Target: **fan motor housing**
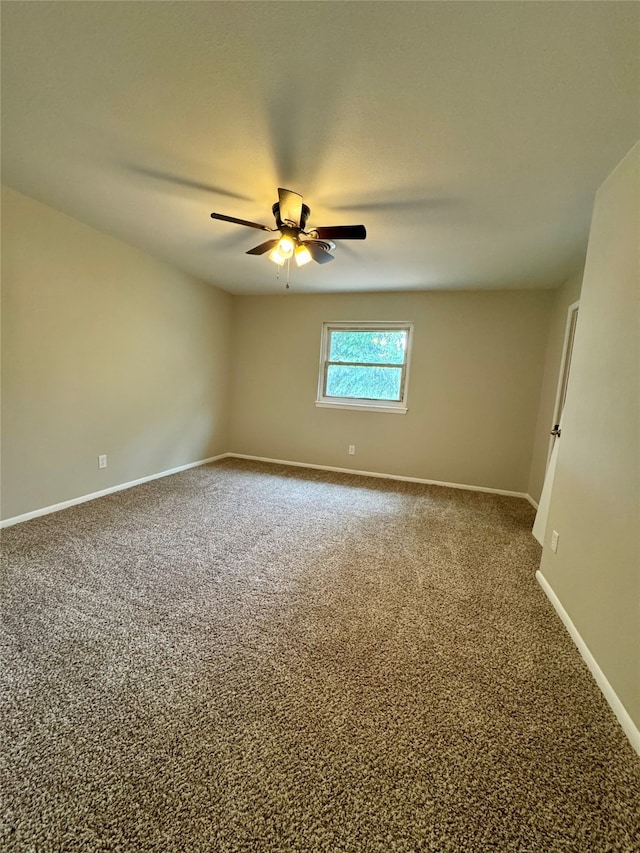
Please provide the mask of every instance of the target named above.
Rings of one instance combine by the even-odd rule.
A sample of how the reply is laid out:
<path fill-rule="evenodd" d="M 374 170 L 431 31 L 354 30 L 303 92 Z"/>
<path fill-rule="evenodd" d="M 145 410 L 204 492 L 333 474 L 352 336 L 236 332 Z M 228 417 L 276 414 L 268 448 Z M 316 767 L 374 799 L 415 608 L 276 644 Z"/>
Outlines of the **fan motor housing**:
<path fill-rule="evenodd" d="M 280 207 L 279 202 L 275 202 L 272 207 L 272 211 L 276 221 L 277 228 L 281 230 L 290 227 L 280 219 Z M 302 204 L 300 219 L 300 230 L 304 230 L 307 221 L 310 214 L 310 209 L 306 204 Z"/>

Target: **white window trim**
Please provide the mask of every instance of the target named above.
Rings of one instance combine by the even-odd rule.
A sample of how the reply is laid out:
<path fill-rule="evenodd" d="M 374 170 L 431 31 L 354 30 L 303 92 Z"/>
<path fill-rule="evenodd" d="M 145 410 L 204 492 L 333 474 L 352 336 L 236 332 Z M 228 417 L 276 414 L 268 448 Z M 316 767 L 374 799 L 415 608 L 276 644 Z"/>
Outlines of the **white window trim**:
<path fill-rule="evenodd" d="M 412 342 L 413 338 L 413 323 L 408 321 L 335 321 L 323 323 L 321 343 L 317 398 L 314 404 L 318 407 L 403 414 L 408 411 L 407 401 Z M 407 341 L 402 400 L 397 402 L 385 400 L 374 400 L 324 396 L 325 371 L 328 358 L 328 350 L 330 338 L 329 332 L 335 330 L 372 331 L 383 330 L 407 330 Z"/>

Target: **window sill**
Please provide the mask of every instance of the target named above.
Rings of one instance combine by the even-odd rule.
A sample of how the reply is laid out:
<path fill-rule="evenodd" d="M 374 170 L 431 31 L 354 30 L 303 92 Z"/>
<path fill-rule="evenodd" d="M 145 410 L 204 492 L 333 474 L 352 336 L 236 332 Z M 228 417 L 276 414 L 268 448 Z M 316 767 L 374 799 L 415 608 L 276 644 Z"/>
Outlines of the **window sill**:
<path fill-rule="evenodd" d="M 402 414 L 406 414 L 408 410 L 405 406 L 380 405 L 372 404 L 371 402 L 361 403 L 353 401 L 347 402 L 338 402 L 319 400 L 315 400 L 315 407 L 333 408 L 374 412 Z"/>

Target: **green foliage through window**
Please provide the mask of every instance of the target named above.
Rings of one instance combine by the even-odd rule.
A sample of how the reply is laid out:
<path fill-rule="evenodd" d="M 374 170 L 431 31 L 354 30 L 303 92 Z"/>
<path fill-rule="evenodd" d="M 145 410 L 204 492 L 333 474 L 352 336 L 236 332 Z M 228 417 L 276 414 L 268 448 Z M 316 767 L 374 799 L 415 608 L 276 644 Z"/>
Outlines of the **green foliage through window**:
<path fill-rule="evenodd" d="M 331 330 L 331 345 L 329 355 L 329 362 L 352 362 L 372 364 L 404 364 L 407 335 L 406 331 L 349 331 Z"/>
<path fill-rule="evenodd" d="M 339 365 L 329 365 L 327 373 L 326 396 L 382 400 L 399 401 L 401 397 L 401 390 L 402 370 L 398 368 L 363 367 Z"/>
<path fill-rule="evenodd" d="M 385 401 L 397 403 L 403 401 L 408 335 L 408 329 L 333 329 L 328 329 L 327 354 L 325 365 L 324 396 L 356 400 Z"/>

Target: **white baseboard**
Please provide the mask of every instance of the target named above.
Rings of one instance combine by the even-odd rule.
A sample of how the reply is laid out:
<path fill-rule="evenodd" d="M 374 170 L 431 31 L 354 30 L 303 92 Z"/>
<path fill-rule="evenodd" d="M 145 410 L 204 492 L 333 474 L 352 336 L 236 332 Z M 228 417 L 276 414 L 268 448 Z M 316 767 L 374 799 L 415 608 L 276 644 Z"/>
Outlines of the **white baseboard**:
<path fill-rule="evenodd" d="M 539 569 L 536 573 L 536 578 L 547 596 L 577 647 L 600 689 L 615 715 L 635 751 L 640 755 L 640 731 L 635 724 L 604 674 L 566 611 L 550 585 Z"/>
<path fill-rule="evenodd" d="M 397 475 L 338 467 L 270 458 L 237 453 L 228 453 L 224 456 L 231 458 L 236 458 L 275 464 L 336 472 L 341 473 L 400 481 L 439 486 L 451 488 L 523 498 L 529 498 L 525 493 L 478 486 L 446 482 L 414 477 Z"/>
<path fill-rule="evenodd" d="M 230 454 L 226 453 L 180 466 L 128 482 L 110 487 L 96 492 L 78 497 L 56 504 L 45 507 L 17 516 L 0 521 L 0 528 L 5 528 L 35 518 L 60 511 L 66 508 L 102 497 L 112 493 L 130 488 L 153 480 L 171 475 L 192 468 L 204 465 L 222 459 Z"/>
<path fill-rule="evenodd" d="M 0 521 L 0 528 L 8 527 L 35 518 L 56 512 L 72 506 L 99 498 L 103 496 L 192 468 L 200 466 L 226 458 L 237 458 L 276 464 L 386 479 L 423 484 L 523 498 L 533 502 L 527 494 L 520 492 L 413 477 L 339 467 L 306 463 L 235 453 L 223 453 L 216 456 L 190 463 L 89 494 L 77 497 L 72 499 Z"/>
<path fill-rule="evenodd" d="M 532 506 L 537 510 L 539 506 L 539 505 L 528 493 L 524 495 L 526 496 L 525 497 Z"/>

